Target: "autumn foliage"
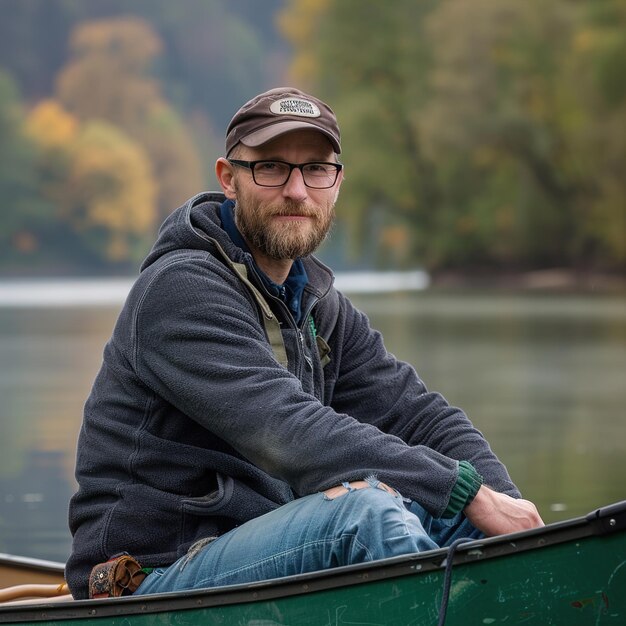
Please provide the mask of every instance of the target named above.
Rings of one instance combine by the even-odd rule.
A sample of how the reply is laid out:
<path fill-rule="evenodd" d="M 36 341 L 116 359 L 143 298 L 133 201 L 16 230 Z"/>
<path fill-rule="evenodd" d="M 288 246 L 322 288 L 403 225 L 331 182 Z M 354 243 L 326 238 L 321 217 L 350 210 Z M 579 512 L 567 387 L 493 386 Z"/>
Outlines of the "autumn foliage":
<path fill-rule="evenodd" d="M 81 23 L 71 36 L 69 61 L 59 74 L 55 97 L 38 101 L 19 122 L 17 133 L 29 156 L 28 167 L 32 174 L 31 195 L 41 198 L 37 220 L 26 220 L 24 210 L 15 222 L 2 257 L 10 257 L 12 247 L 23 262 L 31 257 L 35 264 L 46 258 L 54 263 L 71 265 L 79 257 L 91 267 L 136 265 L 147 250 L 160 222 L 187 197 L 203 187 L 201 159 L 184 123 L 162 94 L 159 82 L 151 75 L 151 67 L 162 48 L 160 40 L 148 23 L 138 18 L 118 18 Z"/>
<path fill-rule="evenodd" d="M 181 4 L 149 0 L 85 2 L 3 0 L 0 9 L 0 188 L 3 199 L 3 227 L 0 231 L 0 273 L 35 271 L 135 271 L 163 219 L 193 193 L 210 187 L 214 159 L 221 153 L 223 132 L 235 108 L 262 89 L 288 83 L 321 96 L 333 106 L 341 124 L 345 180 L 337 209 L 337 233 L 326 245 L 338 258 L 350 250 L 357 262 L 387 267 L 425 267 L 433 271 L 510 271 L 557 268 L 622 272 L 626 267 L 626 9 L 625 0 L 471 0 L 238 0 L 232 3 L 186 0 Z"/>

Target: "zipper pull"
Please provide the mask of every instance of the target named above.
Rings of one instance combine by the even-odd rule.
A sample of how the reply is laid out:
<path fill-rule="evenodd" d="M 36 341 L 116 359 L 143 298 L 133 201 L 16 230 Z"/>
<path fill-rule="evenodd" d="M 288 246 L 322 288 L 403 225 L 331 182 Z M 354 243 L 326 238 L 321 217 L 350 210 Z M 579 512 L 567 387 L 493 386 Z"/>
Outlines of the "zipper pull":
<path fill-rule="evenodd" d="M 313 364 L 311 359 L 307 354 L 305 345 L 304 336 L 300 329 L 298 329 L 298 335 L 300 340 L 302 351 L 302 353 L 306 362 L 308 366 L 309 370 L 313 371 Z"/>

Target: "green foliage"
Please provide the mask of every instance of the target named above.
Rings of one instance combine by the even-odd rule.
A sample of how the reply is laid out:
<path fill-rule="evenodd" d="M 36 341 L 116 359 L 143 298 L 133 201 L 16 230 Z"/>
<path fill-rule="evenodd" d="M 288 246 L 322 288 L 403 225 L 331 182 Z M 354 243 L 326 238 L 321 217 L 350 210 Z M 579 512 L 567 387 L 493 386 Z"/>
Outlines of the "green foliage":
<path fill-rule="evenodd" d="M 626 266 L 626 190 L 623 173 L 626 165 L 626 8 L 623 0 L 604 0 L 589 5 L 562 0 L 442 0 L 438 2 L 402 0 L 386 3 L 357 0 L 328 0 L 320 5 L 306 0 L 292 0 L 279 22 L 295 50 L 292 72 L 295 80 L 333 102 L 342 128 L 346 177 L 338 212 L 370 247 L 387 238 L 387 229 L 401 222 L 411 230 L 405 263 L 422 264 L 432 269 L 483 267 L 511 269 L 553 267 L 621 269 Z M 378 229 L 364 238 L 363 225 L 374 222 Z"/>
<path fill-rule="evenodd" d="M 60 209 L 78 140 L 93 121 L 104 121 L 119 140 L 149 162 L 149 175 L 138 165 L 137 178 L 156 190 L 156 222 L 207 182 L 230 115 L 243 101 L 267 87 L 286 82 L 282 74 L 287 58 L 285 38 L 292 47 L 291 81 L 326 98 L 336 110 L 342 129 L 346 175 L 339 207 L 339 233 L 382 264 L 423 265 L 431 269 L 484 267 L 509 269 L 559 266 L 619 270 L 626 268 L 626 128 L 626 3 L 622 0 L 599 0 L 589 3 L 566 0 L 395 0 L 389 4 L 373 0 L 236 0 L 185 0 L 184 9 L 169 0 L 4 0 L 0 5 L 0 65 L 12 76 L 0 75 L 0 186 L 5 204 L 0 263 L 5 272 L 24 264 L 68 267 L 86 254 L 104 269 L 111 259 L 107 232 L 99 245 L 76 249 Z M 23 134 L 23 117 L 47 99 L 56 100 L 75 125 L 72 138 L 45 133 Z M 131 262 L 141 244 L 134 240 L 127 249 L 126 262 Z M 62 131 L 67 120 L 62 114 L 53 119 Z M 276 23 L 286 38 L 276 37 Z"/>
<path fill-rule="evenodd" d="M 13 80 L 5 73 L 0 70 L 0 196 L 2 200 L 2 229 L 0 229 L 0 261 L 12 260 L 18 262 L 24 261 L 39 245 L 39 233 L 46 228 L 44 224 L 46 211 L 50 207 L 37 195 L 36 154 L 35 148 L 23 131 L 23 116 L 18 92 Z"/>

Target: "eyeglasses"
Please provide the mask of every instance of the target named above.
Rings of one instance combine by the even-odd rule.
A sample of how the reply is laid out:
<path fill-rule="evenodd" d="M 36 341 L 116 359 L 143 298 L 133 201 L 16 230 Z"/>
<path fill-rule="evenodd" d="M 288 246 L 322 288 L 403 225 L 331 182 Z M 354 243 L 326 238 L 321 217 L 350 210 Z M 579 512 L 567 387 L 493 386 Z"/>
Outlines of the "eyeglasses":
<path fill-rule="evenodd" d="M 287 183 L 293 170 L 299 169 L 302 175 L 305 186 L 317 189 L 324 189 L 333 187 L 343 166 L 341 163 L 323 162 L 311 162 L 299 164 L 294 164 L 278 160 L 266 160 L 248 161 L 233 159 L 227 159 L 231 164 L 250 169 L 255 183 L 260 186 L 267 187 L 280 187 Z"/>

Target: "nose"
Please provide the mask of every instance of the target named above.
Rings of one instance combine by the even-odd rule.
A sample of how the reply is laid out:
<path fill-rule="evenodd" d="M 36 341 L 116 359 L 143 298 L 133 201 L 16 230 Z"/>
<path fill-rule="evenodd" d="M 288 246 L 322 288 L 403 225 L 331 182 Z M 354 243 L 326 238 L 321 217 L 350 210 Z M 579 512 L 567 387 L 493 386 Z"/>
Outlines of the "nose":
<path fill-rule="evenodd" d="M 298 201 L 302 201 L 306 199 L 308 195 L 307 187 L 304 183 L 302 172 L 298 168 L 294 168 L 291 172 L 289 177 L 283 188 L 283 197 L 290 198 Z"/>

